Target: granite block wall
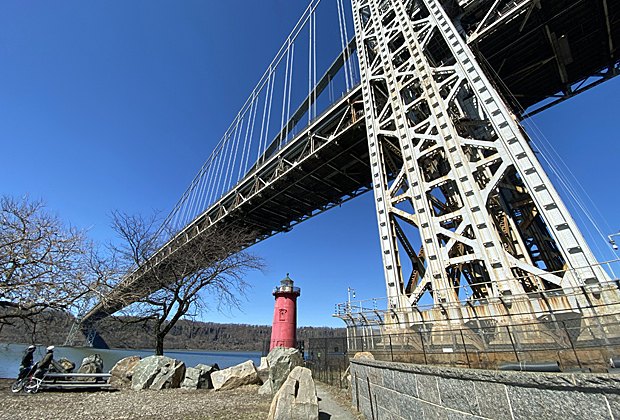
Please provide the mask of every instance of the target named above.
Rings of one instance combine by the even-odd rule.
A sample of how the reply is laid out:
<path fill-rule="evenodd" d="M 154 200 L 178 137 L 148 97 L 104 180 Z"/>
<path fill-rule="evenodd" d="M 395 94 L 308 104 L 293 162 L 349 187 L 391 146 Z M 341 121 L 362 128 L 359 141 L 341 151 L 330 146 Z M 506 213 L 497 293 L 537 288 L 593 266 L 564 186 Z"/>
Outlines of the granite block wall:
<path fill-rule="evenodd" d="M 523 419 L 552 420 L 565 418 L 574 419 L 620 419 L 620 374 L 554 373 L 512 372 L 455 368 L 365 360 L 351 360 L 351 388 L 353 405 L 369 419 L 485 419 L 518 420 Z"/>

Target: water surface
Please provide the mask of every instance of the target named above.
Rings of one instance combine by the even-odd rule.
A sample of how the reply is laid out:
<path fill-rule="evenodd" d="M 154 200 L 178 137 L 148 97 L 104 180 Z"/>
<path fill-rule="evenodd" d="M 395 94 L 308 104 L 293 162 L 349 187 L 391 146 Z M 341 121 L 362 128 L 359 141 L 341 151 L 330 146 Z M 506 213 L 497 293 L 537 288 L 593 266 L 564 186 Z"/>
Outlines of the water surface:
<path fill-rule="evenodd" d="M 169 357 L 182 361 L 190 368 L 200 363 L 211 365 L 216 363 L 222 368 L 232 366 L 251 359 L 258 366 L 260 362 L 260 352 L 242 352 L 195 350 L 167 350 L 164 354 Z M 80 365 L 83 358 L 96 353 L 100 355 L 104 363 L 104 372 L 109 371 L 118 360 L 130 356 L 137 355 L 143 358 L 154 354 L 154 350 L 148 349 L 96 349 L 88 347 L 65 347 L 57 346 L 54 352 L 54 358 L 57 360 L 64 357 L 70 360 L 76 364 L 76 370 Z M 27 346 L 23 344 L 16 344 L 0 343 L 0 378 L 11 378 L 16 377 L 21 359 Z M 45 353 L 45 346 L 39 346 L 35 351 L 34 361 L 40 360 Z"/>

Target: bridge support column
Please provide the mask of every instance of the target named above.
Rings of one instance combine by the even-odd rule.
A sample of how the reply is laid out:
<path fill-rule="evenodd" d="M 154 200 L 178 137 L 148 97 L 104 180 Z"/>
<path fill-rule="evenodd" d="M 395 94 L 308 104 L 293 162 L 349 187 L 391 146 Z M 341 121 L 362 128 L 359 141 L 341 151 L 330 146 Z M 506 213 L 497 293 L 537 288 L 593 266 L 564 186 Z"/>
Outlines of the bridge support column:
<path fill-rule="evenodd" d="M 540 308 L 528 296 L 548 290 L 565 291 L 586 286 L 596 287 L 606 278 L 565 206 L 530 147 L 527 136 L 476 61 L 475 57 L 438 0 L 352 0 L 372 172 L 372 178 L 384 267 L 389 309 L 403 311 L 409 321 L 419 317 L 414 307 L 430 303 L 447 320 L 468 318 L 470 311 L 462 310 L 464 300 L 472 306 L 494 302 L 488 309 L 532 317 Z M 567 299 L 566 310 L 576 305 L 575 300 Z M 409 258 L 403 263 L 401 253 Z"/>

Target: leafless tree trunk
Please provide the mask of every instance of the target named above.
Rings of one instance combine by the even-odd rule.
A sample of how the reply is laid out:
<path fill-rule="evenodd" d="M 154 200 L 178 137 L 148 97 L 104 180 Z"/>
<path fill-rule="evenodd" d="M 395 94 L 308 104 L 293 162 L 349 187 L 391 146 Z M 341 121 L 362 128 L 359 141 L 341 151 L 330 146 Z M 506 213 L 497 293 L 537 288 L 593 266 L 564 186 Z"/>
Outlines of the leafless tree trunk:
<path fill-rule="evenodd" d="M 248 271 L 262 270 L 264 266 L 262 259 L 242 249 L 252 241 L 252 235 L 240 229 L 228 228 L 212 229 L 202 233 L 200 239 L 195 239 L 190 250 L 183 253 L 182 258 L 178 258 L 156 265 L 149 259 L 161 245 L 154 236 L 156 222 L 154 217 L 147 219 L 114 211 L 112 226 L 121 239 L 122 245 L 115 248 L 116 254 L 129 272 L 139 267 L 147 267 L 149 274 L 149 291 L 139 290 L 132 291 L 135 295 L 126 297 L 128 302 L 138 301 L 129 308 L 129 314 L 154 320 L 155 354 L 162 355 L 164 351 L 164 341 L 166 336 L 180 319 L 189 314 L 195 316 L 208 310 L 205 297 L 215 298 L 218 303 L 218 308 L 239 306 L 248 286 L 244 278 Z"/>

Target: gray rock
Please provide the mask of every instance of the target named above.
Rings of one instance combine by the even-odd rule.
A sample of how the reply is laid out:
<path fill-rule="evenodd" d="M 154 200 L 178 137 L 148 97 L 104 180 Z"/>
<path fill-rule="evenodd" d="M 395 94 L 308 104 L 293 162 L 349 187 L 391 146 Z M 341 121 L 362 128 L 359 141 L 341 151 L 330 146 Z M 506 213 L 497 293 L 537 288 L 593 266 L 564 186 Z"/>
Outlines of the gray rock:
<path fill-rule="evenodd" d="M 260 395 L 273 395 L 274 393 L 272 383 L 269 381 L 265 381 L 260 387 L 258 391 L 259 396 Z"/>
<path fill-rule="evenodd" d="M 212 372 L 220 369 L 217 365 L 212 366 L 200 364 L 195 367 L 190 367 L 186 369 L 185 373 L 185 377 L 181 385 L 182 388 L 195 389 L 209 388 L 213 388 L 212 382 L 210 377 Z"/>
<path fill-rule="evenodd" d="M 216 390 L 223 389 L 221 390 L 233 389 L 245 385 L 261 383 L 253 362 L 249 360 L 244 363 L 211 373 L 211 379 L 213 384 L 213 388 Z"/>
<path fill-rule="evenodd" d="M 103 361 L 99 354 L 93 354 L 84 358 L 80 367 L 76 373 L 103 373 Z"/>
<path fill-rule="evenodd" d="M 195 368 L 201 370 L 200 375 L 198 387 L 202 389 L 213 389 L 213 384 L 211 378 L 211 374 L 216 371 L 220 370 L 217 364 L 212 365 L 198 364 Z"/>
<path fill-rule="evenodd" d="M 57 362 L 53 361 L 54 366 L 60 369 L 57 370 L 61 373 L 65 372 L 68 373 L 72 373 L 75 368 L 75 363 L 74 363 L 66 358 L 60 358 Z"/>
<path fill-rule="evenodd" d="M 125 358 L 118 361 L 110 371 L 111 376 L 110 381 L 111 386 L 117 388 L 127 388 L 131 387 L 132 381 L 132 377 L 135 369 L 140 361 L 141 360 L 139 356 L 130 356 Z"/>
<path fill-rule="evenodd" d="M 185 366 L 183 362 L 164 356 L 151 356 L 144 359 L 140 360 L 135 369 L 132 378 L 132 383 L 131 387 L 133 390 L 150 389 L 160 390 L 166 388 L 178 388 L 180 385 L 185 373 Z"/>
<path fill-rule="evenodd" d="M 291 348 L 275 348 L 268 354 L 266 362 L 269 368 L 269 374 L 267 380 L 263 381 L 264 383 L 259 390 L 259 394 L 272 394 L 278 391 L 290 373 L 295 367 L 304 365 L 303 356 L 299 350 Z"/>
<path fill-rule="evenodd" d="M 77 371 L 77 373 L 103 373 L 103 361 L 99 354 L 93 354 L 84 358 L 80 367 Z M 79 381 L 88 382 L 95 382 L 98 380 L 95 378 L 78 378 Z"/>
<path fill-rule="evenodd" d="M 260 367 L 257 367 L 257 371 L 262 383 L 266 382 L 269 376 L 269 363 L 268 365 L 267 357 L 261 357 Z"/>
<path fill-rule="evenodd" d="M 199 385 L 201 370 L 193 367 L 188 367 L 185 372 L 185 376 L 181 385 L 181 388 L 194 389 L 198 389 Z"/>
<path fill-rule="evenodd" d="M 272 401 L 268 418 L 268 420 L 287 420 L 291 419 L 300 420 L 317 420 L 319 417 L 319 408 L 315 385 L 310 370 L 306 368 L 297 366 L 293 369 L 286 380 L 277 392 Z"/>

